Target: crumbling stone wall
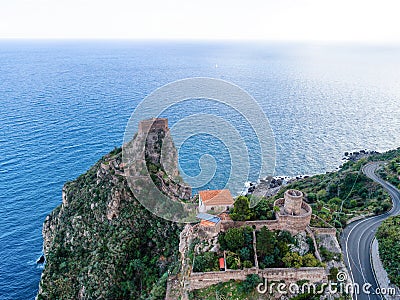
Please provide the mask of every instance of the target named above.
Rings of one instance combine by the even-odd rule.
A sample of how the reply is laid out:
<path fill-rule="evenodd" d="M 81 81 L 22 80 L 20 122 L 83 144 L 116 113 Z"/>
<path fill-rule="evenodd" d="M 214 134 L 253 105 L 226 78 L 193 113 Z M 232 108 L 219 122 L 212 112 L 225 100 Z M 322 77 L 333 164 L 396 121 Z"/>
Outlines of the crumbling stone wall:
<path fill-rule="evenodd" d="M 309 214 L 299 216 L 283 215 L 277 214 L 277 220 L 265 220 L 247 221 L 243 221 L 221 220 L 221 231 L 225 231 L 232 227 L 236 227 L 249 226 L 258 230 L 265 226 L 271 231 L 278 230 L 285 230 L 290 232 L 293 234 L 297 234 L 297 233 L 305 230 L 310 223 L 311 217 L 311 210 Z"/>
<path fill-rule="evenodd" d="M 257 274 L 261 277 L 265 278 L 269 281 L 278 281 L 283 280 L 287 282 L 295 282 L 299 280 L 308 280 L 313 283 L 325 281 L 328 279 L 324 268 L 319 267 L 313 268 L 305 268 L 272 268 L 262 269 L 252 268 L 241 270 L 228 270 L 224 272 L 192 272 L 189 279 L 189 290 L 199 289 L 207 287 L 220 282 L 226 282 L 232 279 L 237 280 L 245 280 L 247 275 L 253 274 Z"/>
<path fill-rule="evenodd" d="M 329 228 L 325 228 L 313 227 L 310 226 L 310 228 L 314 234 L 326 234 L 331 235 L 336 237 L 337 229 L 333 227 Z"/>

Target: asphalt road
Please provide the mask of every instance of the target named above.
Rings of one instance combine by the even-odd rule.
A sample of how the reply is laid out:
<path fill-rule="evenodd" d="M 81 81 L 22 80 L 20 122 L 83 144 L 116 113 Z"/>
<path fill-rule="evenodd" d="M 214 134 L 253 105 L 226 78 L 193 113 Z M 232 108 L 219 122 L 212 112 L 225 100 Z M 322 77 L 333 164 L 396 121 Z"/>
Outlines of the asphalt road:
<path fill-rule="evenodd" d="M 374 162 L 368 164 L 363 167 L 364 174 L 376 182 L 382 185 L 389 193 L 393 201 L 393 208 L 385 214 L 368 218 L 349 224 L 344 230 L 341 237 L 341 244 L 345 262 L 350 273 L 350 278 L 353 282 L 358 284 L 360 288 L 360 294 L 353 294 L 353 299 L 361 300 L 366 299 L 385 299 L 376 292 L 378 285 L 372 269 L 370 258 L 371 245 L 376 231 L 383 220 L 390 216 L 400 214 L 400 191 L 392 185 L 375 174 L 375 171 L 381 163 Z M 363 292 L 362 288 L 365 283 L 372 285 L 368 288 L 369 294 Z"/>

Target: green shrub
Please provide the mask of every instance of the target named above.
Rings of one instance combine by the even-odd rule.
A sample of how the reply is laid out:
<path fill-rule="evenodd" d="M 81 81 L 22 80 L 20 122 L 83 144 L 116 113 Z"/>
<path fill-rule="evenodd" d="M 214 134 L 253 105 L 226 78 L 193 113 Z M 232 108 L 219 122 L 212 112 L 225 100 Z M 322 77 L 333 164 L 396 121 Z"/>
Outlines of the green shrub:
<path fill-rule="evenodd" d="M 383 222 L 378 229 L 376 236 L 379 243 L 379 254 L 382 261 L 384 267 L 388 274 L 389 278 L 391 282 L 399 286 L 400 284 L 400 255 L 399 257 L 400 249 L 400 216 L 396 216 L 394 217 L 390 217 Z"/>

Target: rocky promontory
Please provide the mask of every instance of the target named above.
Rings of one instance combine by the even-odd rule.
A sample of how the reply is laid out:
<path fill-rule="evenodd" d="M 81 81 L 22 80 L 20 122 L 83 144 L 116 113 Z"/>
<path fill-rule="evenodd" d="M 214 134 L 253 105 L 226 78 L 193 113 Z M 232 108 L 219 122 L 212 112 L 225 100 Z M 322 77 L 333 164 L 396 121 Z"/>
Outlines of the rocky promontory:
<path fill-rule="evenodd" d="M 152 214 L 141 205 L 131 192 L 124 174 L 124 165 L 122 161 L 122 151 L 119 147 L 102 158 L 84 174 L 73 181 L 66 183 L 62 191 L 62 203 L 47 216 L 43 226 L 43 249 L 46 260 L 40 283 L 37 299 L 164 299 L 168 275 L 179 269 L 178 260 L 179 235 L 183 227 L 176 223 L 167 221 Z M 145 157 L 151 156 L 153 166 L 152 175 L 158 177 L 160 191 L 174 184 L 157 162 L 161 158 L 157 156 L 158 150 L 149 150 Z M 157 136 L 161 145 L 165 133 L 160 131 Z M 173 173 L 178 176 L 177 168 Z"/>

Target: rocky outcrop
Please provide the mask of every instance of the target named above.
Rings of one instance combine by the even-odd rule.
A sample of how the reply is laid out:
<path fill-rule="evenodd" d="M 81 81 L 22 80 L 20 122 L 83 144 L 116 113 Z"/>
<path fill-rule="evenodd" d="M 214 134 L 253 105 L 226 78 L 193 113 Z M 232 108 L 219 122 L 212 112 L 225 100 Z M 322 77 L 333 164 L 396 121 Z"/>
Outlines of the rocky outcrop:
<path fill-rule="evenodd" d="M 157 128 L 145 134 L 141 133 L 137 134 L 133 140 L 124 144 L 123 151 L 125 174 L 128 183 L 135 197 L 140 200 L 141 204 L 156 214 L 166 219 L 174 221 L 183 221 L 192 222 L 196 221 L 197 203 L 191 199 L 192 188 L 184 183 L 178 172 L 178 155 L 169 132 L 170 131 Z"/>
<path fill-rule="evenodd" d="M 175 262 L 179 259 L 178 242 L 182 226 L 157 217 L 144 208 L 136 199 L 129 188 L 124 172 L 121 149 L 116 149 L 105 156 L 84 174 L 73 181 L 66 183 L 62 192 L 62 203 L 47 216 L 43 225 L 43 249 L 46 259 L 46 263 L 41 279 L 37 299 L 119 299 L 163 297 L 166 289 L 166 274 L 173 269 Z M 160 168 L 151 175 L 161 178 L 157 185 L 160 190 L 174 194 L 178 198 L 182 196 L 189 197 L 188 191 L 173 187 L 173 178 L 165 176 L 165 171 Z M 150 156 L 153 162 L 161 160 L 161 154 L 156 147 Z M 179 174 L 177 169 L 169 171 L 178 179 Z"/>
<path fill-rule="evenodd" d="M 122 196 L 120 191 L 116 190 L 114 190 L 111 195 L 111 199 L 108 204 L 107 207 L 107 218 L 108 220 L 112 220 L 114 218 L 118 218 L 119 214 L 120 204 L 121 206 L 121 200 Z"/>

